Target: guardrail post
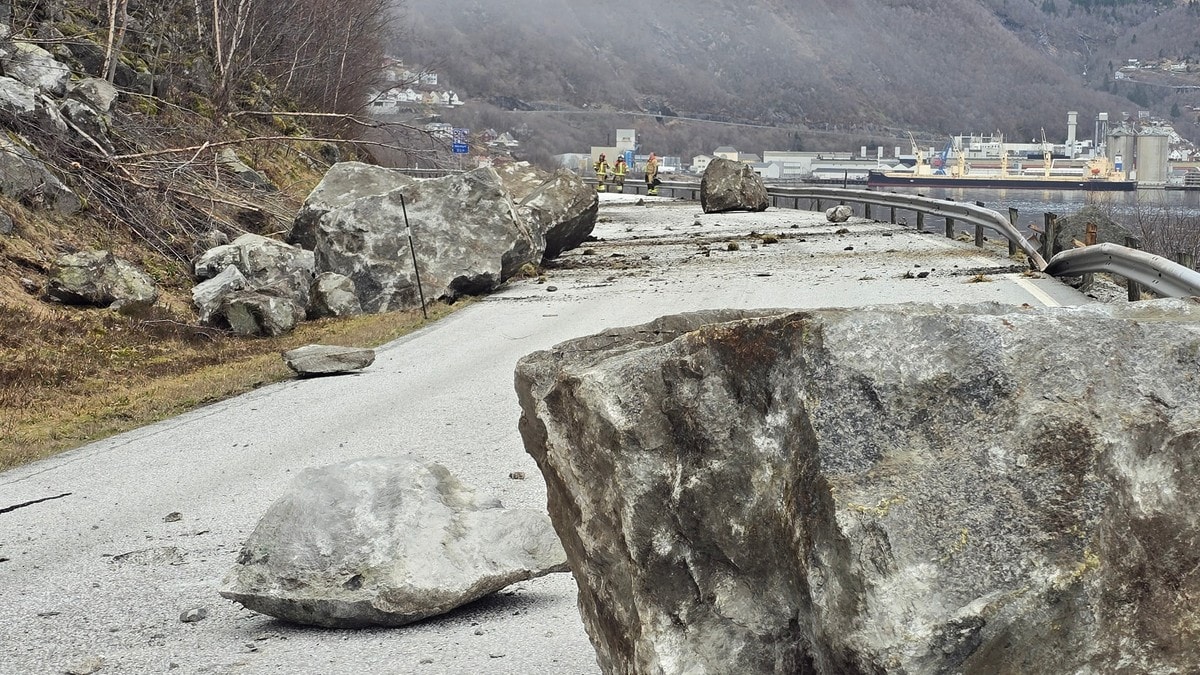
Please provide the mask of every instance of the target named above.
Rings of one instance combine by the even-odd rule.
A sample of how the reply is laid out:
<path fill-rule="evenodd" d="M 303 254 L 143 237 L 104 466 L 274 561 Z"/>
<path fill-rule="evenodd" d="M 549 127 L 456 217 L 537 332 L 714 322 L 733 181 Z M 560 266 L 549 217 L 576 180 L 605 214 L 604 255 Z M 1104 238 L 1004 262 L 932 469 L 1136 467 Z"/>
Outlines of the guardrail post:
<path fill-rule="evenodd" d="M 946 217 L 945 222 L 945 237 L 953 239 L 955 235 L 954 233 L 955 229 L 955 222 L 953 218 Z"/>
<path fill-rule="evenodd" d="M 916 231 L 921 234 L 924 230 L 924 218 L 925 214 L 921 211 L 916 211 Z"/>
<path fill-rule="evenodd" d="M 1177 256 L 1177 262 L 1182 265 L 1190 269 L 1195 269 L 1194 260 L 1194 255 L 1189 252 L 1180 252 Z"/>
<path fill-rule="evenodd" d="M 974 242 L 976 247 L 982 248 L 984 245 L 984 227 L 980 224 L 976 224 L 974 228 Z"/>
<path fill-rule="evenodd" d="M 794 210 L 799 210 L 799 197 L 795 197 L 794 200 Z"/>
<path fill-rule="evenodd" d="M 1017 226 L 1019 215 L 1018 209 L 1009 206 L 1008 211 L 1009 224 L 1013 226 L 1014 230 L 1017 229 Z M 1016 254 L 1018 249 L 1016 242 L 1010 240 L 1008 243 L 1008 253 L 1011 257 Z"/>
<path fill-rule="evenodd" d="M 1141 288 L 1139 283 L 1131 279 L 1126 278 L 1127 292 L 1127 301 L 1134 302 L 1141 299 Z M 1138 238 L 1126 235 L 1124 245 L 1128 248 L 1141 250 L 1141 242 Z"/>
<path fill-rule="evenodd" d="M 822 207 L 822 202 L 820 198 L 815 199 L 816 205 L 816 211 L 821 212 L 825 210 Z"/>
<path fill-rule="evenodd" d="M 1044 215 L 1044 224 L 1042 248 L 1042 255 L 1045 260 L 1049 261 L 1054 254 L 1053 247 L 1054 241 L 1057 236 L 1057 216 L 1053 213 L 1046 212 Z"/>
<path fill-rule="evenodd" d="M 872 220 L 872 205 L 868 202 L 864 202 L 863 206 L 864 210 L 864 218 L 868 220 Z"/>
<path fill-rule="evenodd" d="M 892 206 L 890 209 L 890 224 L 896 224 L 897 220 L 896 219 L 896 206 Z"/>

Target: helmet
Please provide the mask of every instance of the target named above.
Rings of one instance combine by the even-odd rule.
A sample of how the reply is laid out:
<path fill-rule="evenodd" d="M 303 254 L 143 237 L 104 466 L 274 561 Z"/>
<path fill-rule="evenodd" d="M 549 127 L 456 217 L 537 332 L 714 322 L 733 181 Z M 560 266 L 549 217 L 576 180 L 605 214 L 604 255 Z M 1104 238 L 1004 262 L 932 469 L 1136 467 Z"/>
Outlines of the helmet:
<path fill-rule="evenodd" d="M 605 159 L 605 155 L 604 153 L 600 153 L 598 158 L 602 160 Z"/>

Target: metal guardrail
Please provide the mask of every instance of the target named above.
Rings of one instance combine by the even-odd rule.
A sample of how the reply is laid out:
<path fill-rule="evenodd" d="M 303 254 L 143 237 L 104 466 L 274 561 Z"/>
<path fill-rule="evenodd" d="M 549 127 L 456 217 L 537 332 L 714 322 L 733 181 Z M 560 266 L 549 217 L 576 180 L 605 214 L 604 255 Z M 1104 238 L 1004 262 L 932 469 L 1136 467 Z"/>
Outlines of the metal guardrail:
<path fill-rule="evenodd" d="M 1162 296 L 1176 297 L 1200 295 L 1200 273 L 1162 257 L 1138 250 L 1110 243 L 1103 243 L 1075 249 L 1065 250 L 1055 255 L 1043 271 L 1053 276 L 1078 276 L 1086 273 L 1101 272 L 1116 274 L 1136 282 Z"/>
<path fill-rule="evenodd" d="M 1046 262 L 1036 247 L 1023 236 L 1006 217 L 993 210 L 971 204 L 903 194 L 867 190 L 819 187 L 783 187 L 775 186 L 768 188 L 768 194 L 777 205 L 779 198 L 794 198 L 794 208 L 799 208 L 799 200 L 804 199 L 814 200 L 819 204 L 821 200 L 826 200 L 875 205 L 887 208 L 898 208 L 973 224 L 1000 234 L 1025 253 L 1038 270 L 1045 268 Z"/>

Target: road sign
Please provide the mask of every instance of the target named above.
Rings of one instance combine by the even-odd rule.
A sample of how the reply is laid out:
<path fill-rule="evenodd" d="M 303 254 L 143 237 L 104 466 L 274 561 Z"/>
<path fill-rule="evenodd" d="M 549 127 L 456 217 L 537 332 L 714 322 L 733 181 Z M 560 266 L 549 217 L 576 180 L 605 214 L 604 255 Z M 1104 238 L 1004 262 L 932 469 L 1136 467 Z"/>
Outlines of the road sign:
<path fill-rule="evenodd" d="M 456 154 L 464 154 L 469 152 L 469 146 L 468 144 L 470 131 L 469 128 L 452 128 L 452 151 Z"/>

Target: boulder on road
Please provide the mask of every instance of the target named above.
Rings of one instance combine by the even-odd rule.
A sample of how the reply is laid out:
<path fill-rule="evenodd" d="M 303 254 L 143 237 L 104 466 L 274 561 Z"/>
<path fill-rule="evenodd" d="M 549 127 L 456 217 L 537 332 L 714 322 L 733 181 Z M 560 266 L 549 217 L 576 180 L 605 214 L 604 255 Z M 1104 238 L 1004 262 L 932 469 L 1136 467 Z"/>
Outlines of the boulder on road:
<path fill-rule="evenodd" d="M 547 482 L 549 510 L 579 585 L 579 607 L 605 673 L 776 673 L 1191 672 L 1200 661 L 1200 630 L 1194 600 L 1200 593 L 1200 365 L 1200 304 L 1191 299 L 1076 308 L 906 305 L 871 309 L 721 311 L 666 317 L 647 325 L 576 339 L 523 358 L 517 368 L 522 437 Z"/>
<path fill-rule="evenodd" d="M 702 210 L 706 213 L 712 213 L 739 210 L 758 212 L 766 210 L 769 205 L 769 199 L 764 182 L 748 164 L 722 158 L 715 158 L 710 163 L 702 176 L 700 194 Z"/>
<path fill-rule="evenodd" d="M 287 366 L 298 375 L 325 375 L 343 373 L 362 369 L 371 365 L 376 357 L 373 349 L 313 344 L 283 352 L 282 356 Z"/>
<path fill-rule="evenodd" d="M 825 213 L 826 221 L 834 223 L 842 223 L 847 221 L 853 216 L 853 212 L 850 206 L 842 204 L 834 206 L 826 209 Z"/>
<path fill-rule="evenodd" d="M 582 178 L 569 170 L 558 170 L 518 202 L 518 213 L 531 225 L 531 230 L 539 235 L 544 241 L 543 261 L 551 259 L 584 243 L 593 231 L 598 214 L 599 198 L 595 189 L 583 182 Z"/>
<path fill-rule="evenodd" d="M 402 625 L 447 612 L 519 581 L 566 570 L 563 550 L 545 513 L 528 509 L 506 509 L 495 499 L 481 499 L 439 464 L 426 464 L 404 455 L 354 460 L 302 472 L 292 487 L 269 508 L 241 550 L 236 566 L 227 575 L 220 594 L 252 610 L 296 623 L 335 628 Z"/>
<path fill-rule="evenodd" d="M 524 220 L 518 216 L 494 169 L 488 167 L 435 179 L 415 180 L 393 171 L 389 175 L 363 164 L 345 168 L 333 167 L 306 201 L 289 238 L 313 249 L 319 272 L 335 272 L 351 278 L 364 312 L 381 312 L 421 306 L 410 243 L 409 222 L 425 300 L 489 292 L 528 263 L 539 263 L 542 255 L 539 239 Z M 387 179 L 393 177 L 392 188 L 387 190 Z"/>
<path fill-rule="evenodd" d="M 159 290 L 152 278 L 127 261 L 115 257 L 110 251 L 94 250 L 58 256 L 51 271 L 46 294 L 51 298 L 67 304 L 80 304 L 107 307 L 124 313 L 135 312 L 152 306 L 159 296 Z"/>

